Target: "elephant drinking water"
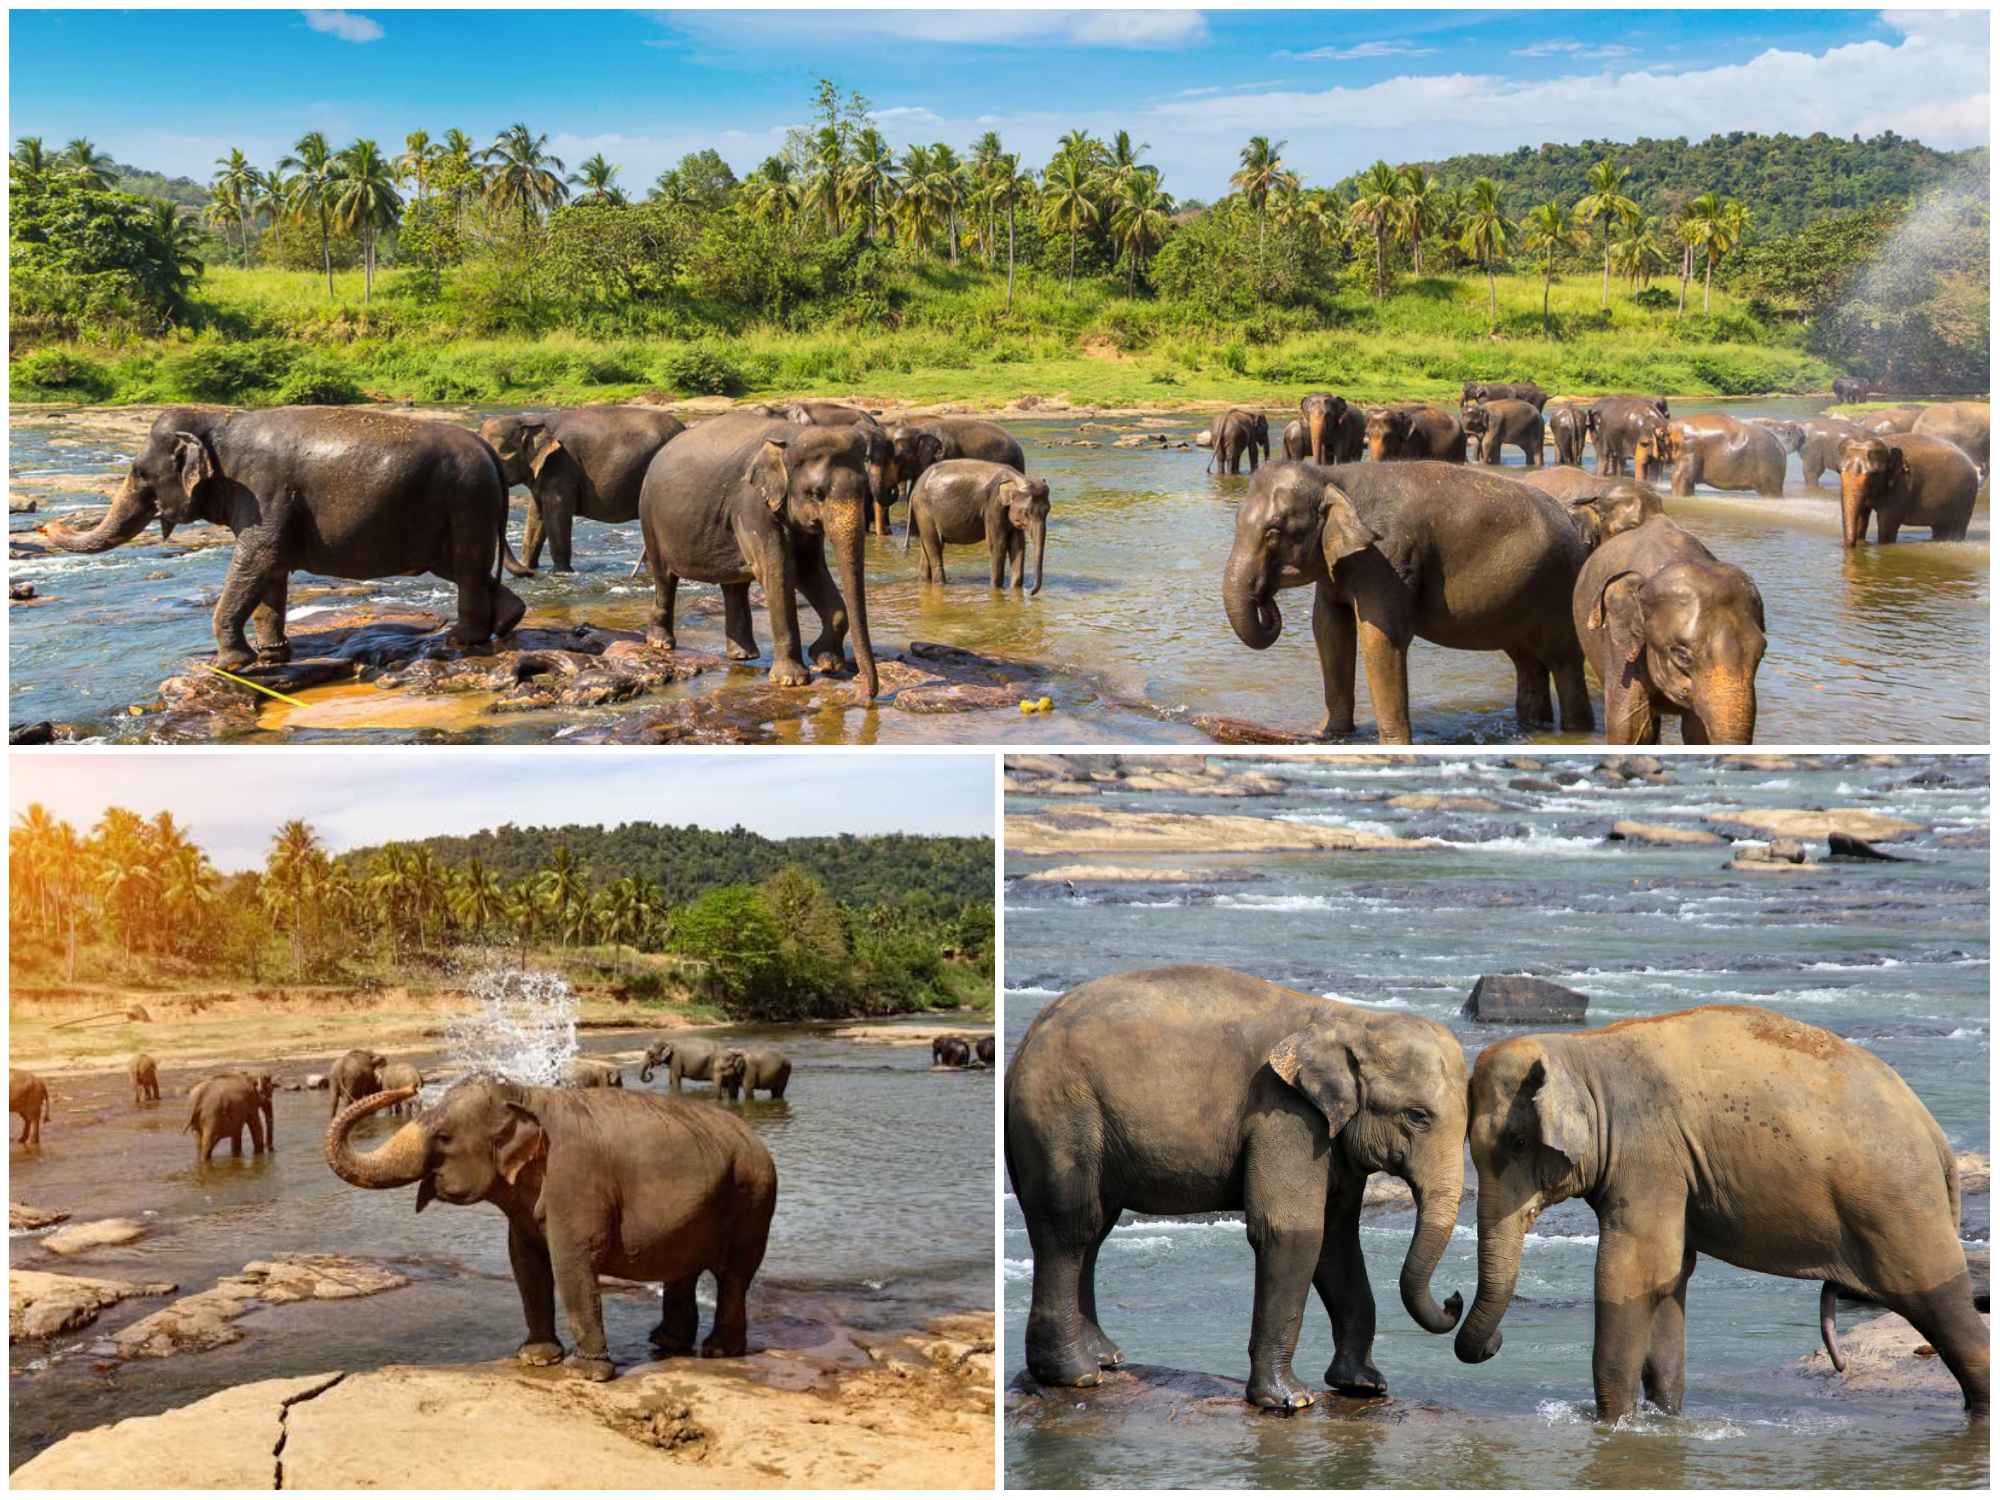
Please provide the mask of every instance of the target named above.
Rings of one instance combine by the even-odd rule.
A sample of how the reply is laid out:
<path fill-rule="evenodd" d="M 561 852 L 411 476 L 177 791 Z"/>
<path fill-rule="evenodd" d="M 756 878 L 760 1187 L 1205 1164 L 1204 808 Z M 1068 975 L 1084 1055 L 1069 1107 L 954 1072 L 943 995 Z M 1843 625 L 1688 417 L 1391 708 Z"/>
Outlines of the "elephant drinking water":
<path fill-rule="evenodd" d="M 647 1049 L 639 1075 L 642 1083 L 651 1082 L 653 1069 L 663 1067 L 668 1070 L 670 1092 L 681 1093 L 683 1081 L 688 1079 L 711 1082 L 715 1080 L 714 1066 L 725 1047 L 719 1042 L 697 1038 L 677 1038 L 661 1037 Z"/>

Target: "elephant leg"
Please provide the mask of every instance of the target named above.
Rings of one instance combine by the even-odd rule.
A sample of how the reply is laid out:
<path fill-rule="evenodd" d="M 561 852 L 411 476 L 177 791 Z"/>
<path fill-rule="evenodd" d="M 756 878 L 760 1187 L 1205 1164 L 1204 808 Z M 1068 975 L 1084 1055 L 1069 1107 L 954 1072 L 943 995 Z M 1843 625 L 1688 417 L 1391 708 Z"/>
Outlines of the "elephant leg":
<path fill-rule="evenodd" d="M 1245 1398 L 1258 1406 L 1294 1411 L 1313 1403 L 1313 1392 L 1295 1377 L 1291 1367 L 1302 1323 L 1305 1299 L 1321 1257 L 1326 1209 L 1325 1167 L 1301 1181 L 1296 1171 L 1286 1170 L 1299 1150 L 1284 1151 L 1253 1137 L 1246 1172 L 1246 1232 L 1256 1257 L 1254 1305 L 1249 1350 L 1251 1369 Z M 1276 1121 L 1272 1133 L 1303 1129 L 1297 1121 Z"/>
<path fill-rule="evenodd" d="M 773 662 L 767 677 L 776 686 L 805 687 L 811 679 L 801 654 L 794 552 L 787 538 L 780 532 L 754 539 L 752 557 L 758 562 L 757 580 L 763 590 L 773 634 Z M 824 567 L 823 551 L 819 566 Z"/>
<path fill-rule="evenodd" d="M 573 527 L 578 508 L 578 499 L 574 485 L 568 478 L 558 479 L 543 498 L 542 518 L 550 548 L 553 570 L 561 574 L 574 571 L 572 556 Z"/>
<path fill-rule="evenodd" d="M 1685 1382 L 1685 1309 L 1687 1284 L 1695 1266 L 1696 1254 L 1691 1246 L 1684 1249 L 1679 1274 L 1670 1291 L 1660 1301 L 1655 1311 L 1647 1354 L 1642 1370 L 1642 1383 L 1647 1399 L 1665 1413 L 1677 1415 L 1681 1412 Z"/>
<path fill-rule="evenodd" d="M 646 631 L 646 639 L 650 644 L 670 650 L 675 649 L 675 604 L 678 576 L 656 563 L 654 569 L 655 597 L 654 609 Z M 727 609 L 729 585 L 724 585 L 725 603 Z"/>
<path fill-rule="evenodd" d="M 1407 656 L 1412 633 L 1405 611 L 1396 601 L 1358 596 L 1356 608 L 1359 647 L 1377 717 L 1380 743 L 1411 744 Z"/>
<path fill-rule="evenodd" d="M 600 1288 L 595 1268 L 585 1248 L 559 1234 L 552 1236 L 548 1249 L 554 1284 L 566 1314 L 574 1342 L 573 1361 L 582 1377 L 595 1381 L 609 1380 L 613 1372 L 603 1325 Z"/>
<path fill-rule="evenodd" d="M 1595 727 L 1594 714 L 1582 654 L 1578 651 L 1564 659 L 1544 663 L 1553 679 L 1560 710 L 1560 726 L 1566 731 L 1587 732 Z"/>
<path fill-rule="evenodd" d="M 1315 584 L 1312 618 L 1312 629 L 1322 677 L 1325 716 L 1318 732 L 1321 739 L 1344 738 L 1354 733 L 1356 638 L 1355 611 L 1351 603 L 1336 597 L 1329 583 Z"/>
<path fill-rule="evenodd" d="M 649 1333 L 649 1342 L 660 1354 L 669 1356 L 686 1355 L 694 1352 L 698 1330 L 698 1313 L 696 1294 L 699 1272 L 678 1281 L 664 1283 L 662 1287 L 662 1316 L 660 1324 Z"/>
<path fill-rule="evenodd" d="M 218 650 L 218 665 L 226 669 L 239 669 L 252 665 L 257 660 L 245 634 L 245 626 L 269 592 L 273 578 L 283 576 L 275 544 L 259 533 L 245 531 L 239 539 L 213 614 L 213 630 Z"/>
<path fill-rule="evenodd" d="M 1517 725 L 1525 729 L 1544 728 L 1554 725 L 1555 715 L 1548 669 L 1538 658 L 1526 650 L 1509 647 L 1506 652 L 1515 669 L 1517 678 L 1515 713 Z"/>
<path fill-rule="evenodd" d="M 923 577 L 926 582 L 935 581 L 942 586 L 948 582 L 942 540 L 934 526 L 926 524 L 920 532 L 921 549 L 923 556 Z"/>
<path fill-rule="evenodd" d="M 516 1358 L 529 1365 L 551 1365 L 560 1362 L 565 1352 L 557 1334 L 555 1316 L 555 1280 L 548 1248 L 510 1222 L 508 1238 L 509 1257 L 527 1328 L 527 1337 L 517 1349 Z"/>
<path fill-rule="evenodd" d="M 289 574 L 280 572 L 266 587 L 261 600 L 252 613 L 251 622 L 256 641 L 257 661 L 262 665 L 282 664 L 291 660 L 291 649 L 287 639 L 286 622 Z"/>
<path fill-rule="evenodd" d="M 1011 588 L 1017 591 L 1023 590 L 1025 582 L 1025 563 L 1027 539 L 1025 533 L 1018 530 L 1010 530 L 1008 537 L 1007 554 L 1011 572 Z"/>
<path fill-rule="evenodd" d="M 264 1154 L 268 1147 L 264 1126 L 260 1115 L 253 1115 L 248 1122 L 248 1127 L 253 1154 L 258 1155 Z"/>
<path fill-rule="evenodd" d="M 996 529 L 990 530 L 986 538 L 990 564 L 990 587 L 996 590 L 1004 588 L 1005 583 L 1009 546 L 1005 524 Z"/>
<path fill-rule="evenodd" d="M 733 583 L 721 585 L 724 605 L 725 654 L 732 660 L 754 660 L 759 653 L 752 622 L 748 583 Z"/>
<path fill-rule="evenodd" d="M 243 1125 L 239 1124 L 229 1132 L 229 1139 L 232 1159 L 240 1159 L 242 1152 Z"/>
<path fill-rule="evenodd" d="M 532 572 L 538 567 L 542 547 L 548 538 L 542 517 L 540 497 L 531 492 L 524 523 L 521 559 L 526 572 Z"/>
<path fill-rule="evenodd" d="M 1907 1320 L 1937 1352 L 1961 1387 L 1969 1412 L 1984 1417 L 1990 1406 L 1990 1342 L 1987 1328 L 1973 1304 L 1970 1280 L 1963 1272 L 1951 1281 L 1927 1292 L 1884 1295 L 1880 1300 Z"/>
<path fill-rule="evenodd" d="M 1877 536 L 1878 543 L 1890 544 L 1895 542 L 1899 533 L 1901 522 L 1892 521 L 1884 514 L 1878 511 L 1876 516 Z"/>
<path fill-rule="evenodd" d="M 1329 1317 L 1335 1353 L 1325 1375 L 1327 1385 L 1345 1394 L 1370 1396 L 1386 1394 L 1386 1381 L 1370 1360 L 1376 1325 L 1376 1310 L 1359 1239 L 1359 1219 L 1365 1176 L 1351 1175 L 1329 1194 L 1319 1261 L 1313 1273 L 1313 1285 Z"/>
<path fill-rule="evenodd" d="M 1081 1339 L 1087 1351 L 1093 1351 L 1101 1368 L 1121 1368 L 1126 1358 L 1114 1341 L 1106 1335 L 1098 1321 L 1094 1282 L 1099 1253 L 1116 1221 L 1116 1215 L 1106 1217 L 1101 1231 L 1084 1256 L 1078 1279 L 1078 1298 L 1081 1326 Z"/>
<path fill-rule="evenodd" d="M 809 649 L 808 654 L 813 666 L 823 673 L 839 672 L 845 665 L 844 647 L 848 630 L 848 619 L 844 601 L 828 567 L 824 545 L 817 536 L 801 536 L 796 544 L 794 562 L 798 591 L 805 596 L 821 623 L 821 631 Z"/>
<path fill-rule="evenodd" d="M 702 1357 L 707 1358 L 741 1357 L 748 1352 L 748 1332 L 747 1295 L 752 1279 L 752 1275 L 733 1269 L 717 1269 L 717 1307 L 712 1331 L 702 1345 Z"/>
<path fill-rule="evenodd" d="M 1033 1259 L 1031 1305 L 1025 1332 L 1027 1359 L 1031 1374 L 1041 1384 L 1068 1387 L 1094 1386 L 1101 1383 L 1101 1362 L 1093 1342 L 1086 1336 L 1082 1289 L 1087 1268 L 1094 1266 L 1094 1248 L 1102 1243 L 1117 1215 L 1099 1200 L 1095 1175 L 1074 1162 L 1057 1162 L 1034 1196 L 1044 1201 L 1027 1219 Z"/>
<path fill-rule="evenodd" d="M 1593 1374 L 1598 1414 L 1603 1421 L 1614 1422 L 1637 1409 L 1644 1368 L 1653 1350 L 1653 1331 L 1660 1303 L 1680 1286 L 1685 1258 L 1685 1204 L 1655 1202 L 1628 1208 L 1615 1222 L 1600 1221 L 1600 1244 L 1596 1263 Z"/>

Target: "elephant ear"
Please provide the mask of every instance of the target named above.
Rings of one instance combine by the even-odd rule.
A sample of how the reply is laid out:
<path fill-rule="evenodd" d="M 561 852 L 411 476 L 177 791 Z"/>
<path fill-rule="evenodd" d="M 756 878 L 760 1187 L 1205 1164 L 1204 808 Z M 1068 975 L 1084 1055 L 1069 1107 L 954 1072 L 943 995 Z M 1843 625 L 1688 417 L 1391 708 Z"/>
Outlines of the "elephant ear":
<path fill-rule="evenodd" d="M 541 477 L 545 466 L 558 456 L 566 452 L 562 444 L 549 431 L 545 424 L 537 424 L 523 427 L 522 442 L 528 454 L 531 475 L 538 481 Z"/>
<path fill-rule="evenodd" d="M 215 478 L 219 471 L 214 458 L 207 445 L 198 435 L 183 431 L 174 433 L 173 444 L 174 460 L 183 491 L 189 501 L 193 501 L 203 485 Z"/>
<path fill-rule="evenodd" d="M 1573 518 L 1589 546 L 1594 549 L 1604 540 L 1604 518 L 1601 507 L 1601 496 L 1589 496 L 1573 500 L 1569 504 Z M 1591 622 L 1594 628 L 1600 621 L 1603 604 L 1601 596 L 1598 604 L 1593 610 Z"/>
<path fill-rule="evenodd" d="M 1349 497 L 1335 485 L 1328 484 L 1319 507 L 1321 519 L 1321 541 L 1329 571 L 1334 569 L 1342 559 L 1367 549 L 1381 538 L 1363 522 Z"/>
<path fill-rule="evenodd" d="M 1524 1090 L 1532 1103 L 1538 1123 L 1541 1145 L 1565 1158 L 1573 1168 L 1582 1164 L 1595 1136 L 1590 1117 L 1583 1105 L 1583 1095 L 1565 1071 L 1549 1067 L 1545 1059 L 1537 1059 L 1524 1078 Z"/>
<path fill-rule="evenodd" d="M 1615 648 L 1626 665 L 1636 665 L 1644 651 L 1646 639 L 1640 594 L 1644 583 L 1632 569 L 1615 573 L 1605 582 L 1587 620 L 1590 629 L 1608 629 Z"/>
<path fill-rule="evenodd" d="M 1277 1076 L 1312 1102 L 1326 1118 L 1331 1134 L 1340 1132 L 1360 1109 L 1359 1064 L 1351 1048 L 1328 1030 L 1307 1029 L 1290 1034 L 1274 1046 L 1266 1059 Z"/>
<path fill-rule="evenodd" d="M 539 1120 L 529 1109 L 518 1103 L 510 1102 L 506 1105 L 507 1123 L 496 1142 L 500 1172 L 510 1185 L 515 1184 L 521 1173 L 534 1161 L 545 1158 L 547 1153 L 547 1138 Z"/>
<path fill-rule="evenodd" d="M 789 473 L 785 446 L 774 441 L 767 441 L 752 464 L 751 477 L 753 486 L 772 512 L 782 511 L 789 488 Z"/>

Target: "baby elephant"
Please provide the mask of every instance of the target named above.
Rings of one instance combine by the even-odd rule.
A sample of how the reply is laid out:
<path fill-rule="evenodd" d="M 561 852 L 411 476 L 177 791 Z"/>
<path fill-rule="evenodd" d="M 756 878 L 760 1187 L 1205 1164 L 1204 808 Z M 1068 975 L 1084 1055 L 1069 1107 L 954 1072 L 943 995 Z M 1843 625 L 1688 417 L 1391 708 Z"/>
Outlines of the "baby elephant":
<path fill-rule="evenodd" d="M 1022 588 L 1028 544 L 1034 549 L 1034 583 L 1028 594 L 1038 594 L 1042 585 L 1047 520 L 1050 508 L 1048 484 L 999 463 L 974 459 L 953 459 L 938 463 L 925 470 L 912 491 L 904 542 L 907 553 L 913 533 L 922 540 L 922 580 L 946 583 L 943 545 L 986 541 L 991 559 L 991 587 L 1004 588 L 1006 571 L 1011 563 L 1014 589 Z"/>
<path fill-rule="evenodd" d="M 198 1167 L 208 1162 L 216 1145 L 227 1138 L 232 1156 L 241 1157 L 243 1133 L 248 1130 L 254 1155 L 275 1150 L 273 1096 L 275 1084 L 272 1076 L 232 1072 L 211 1076 L 191 1089 L 191 1111 L 184 1132 L 196 1135 L 195 1162 Z"/>
<path fill-rule="evenodd" d="M 721 1053 L 715 1069 L 719 1093 L 732 1101 L 743 1095 L 753 1100 L 758 1090 L 764 1090 L 772 1100 L 783 1099 L 789 1080 L 792 1065 L 783 1054 L 768 1048 L 739 1049 L 733 1048 Z"/>
<path fill-rule="evenodd" d="M 156 1103 L 161 1100 L 156 1061 L 148 1055 L 142 1053 L 134 1057 L 128 1067 L 133 1085 L 135 1106 L 145 1103 Z"/>
<path fill-rule="evenodd" d="M 409 1091 L 411 1098 L 391 1107 L 389 1112 L 396 1115 L 416 1112 L 421 1106 L 416 1097 L 424 1087 L 424 1080 L 419 1070 L 406 1062 L 390 1062 L 379 1070 L 379 1082 L 383 1091 Z"/>
<path fill-rule="evenodd" d="M 611 1063 L 580 1057 L 568 1062 L 563 1071 L 564 1086 L 576 1088 L 622 1088 L 622 1075 L 619 1068 Z M 385 1077 L 382 1084 L 385 1089 L 395 1087 Z"/>
<path fill-rule="evenodd" d="M 1501 398 L 1467 406 L 1463 411 L 1464 430 L 1475 443 L 1481 462 L 1491 465 L 1501 464 L 1503 445 L 1517 446 L 1523 453 L 1526 468 L 1538 468 L 1542 465 L 1544 442 L 1544 420 L 1542 412 L 1528 401 Z"/>
<path fill-rule="evenodd" d="M 1574 1196 L 1591 1202 L 1599 1221 L 1593 1371 L 1598 1415 L 1611 1422 L 1636 1409 L 1640 1392 L 1667 1413 L 1680 1412 L 1685 1384 L 1685 1300 L 1698 1251 L 1746 1270 L 1821 1282 L 1821 1329 L 1836 1370 L 1843 1366 L 1833 1326 L 1833 1288 L 1848 1287 L 1906 1318 L 1938 1353 L 1963 1389 L 1968 1410 L 1984 1417 L 1989 1403 L 1989 1339 L 1974 1303 L 1960 1232 L 1960 1181 L 1954 1154 L 1935 1120 L 1898 1074 L 1873 1054 L 1832 1034 L 1757 1007 L 1716 1005 L 1568 1034 L 1516 1037 L 1485 1048 L 1470 1084 L 1469 1145 L 1478 1177 L 1479 1287 L 1454 1345 L 1461 1361 L 1480 1363 L 1501 1350 L 1500 1324 L 1514 1291 L 1526 1232 L 1544 1210 Z"/>

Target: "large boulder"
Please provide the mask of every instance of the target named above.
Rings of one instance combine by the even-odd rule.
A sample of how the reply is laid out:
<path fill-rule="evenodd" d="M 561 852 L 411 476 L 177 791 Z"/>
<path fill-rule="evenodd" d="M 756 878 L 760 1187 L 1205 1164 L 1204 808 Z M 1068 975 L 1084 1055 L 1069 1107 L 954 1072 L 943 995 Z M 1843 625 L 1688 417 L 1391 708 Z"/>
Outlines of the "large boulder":
<path fill-rule="evenodd" d="M 145 1232 L 145 1226 L 136 1220 L 128 1218 L 114 1218 L 67 1225 L 42 1238 L 40 1243 L 44 1249 L 61 1256 L 71 1256 L 101 1247 L 123 1245 L 139 1239 Z"/>
<path fill-rule="evenodd" d="M 9 1273 L 10 1313 L 10 1340 L 46 1338 L 91 1324 L 103 1309 L 131 1297 L 168 1295 L 176 1289 L 172 1282 L 132 1283 L 13 1269 Z"/>
<path fill-rule="evenodd" d="M 1507 1025 L 1582 1024 L 1586 1019 L 1588 996 L 1548 980 L 1525 975 L 1484 975 L 1476 982 L 1462 1009 L 1462 1014 L 1478 1023 Z"/>
<path fill-rule="evenodd" d="M 1727 842 L 1722 836 L 1707 830 L 1622 819 L 1614 823 L 1606 838 L 1612 842 L 1630 842 L 1663 847 L 1694 846 L 1718 846 Z"/>
<path fill-rule="evenodd" d="M 1888 862 L 1906 862 L 1907 857 L 1883 852 L 1864 840 L 1836 830 L 1829 833 L 1829 858 L 1837 860 L 1875 861 Z"/>

